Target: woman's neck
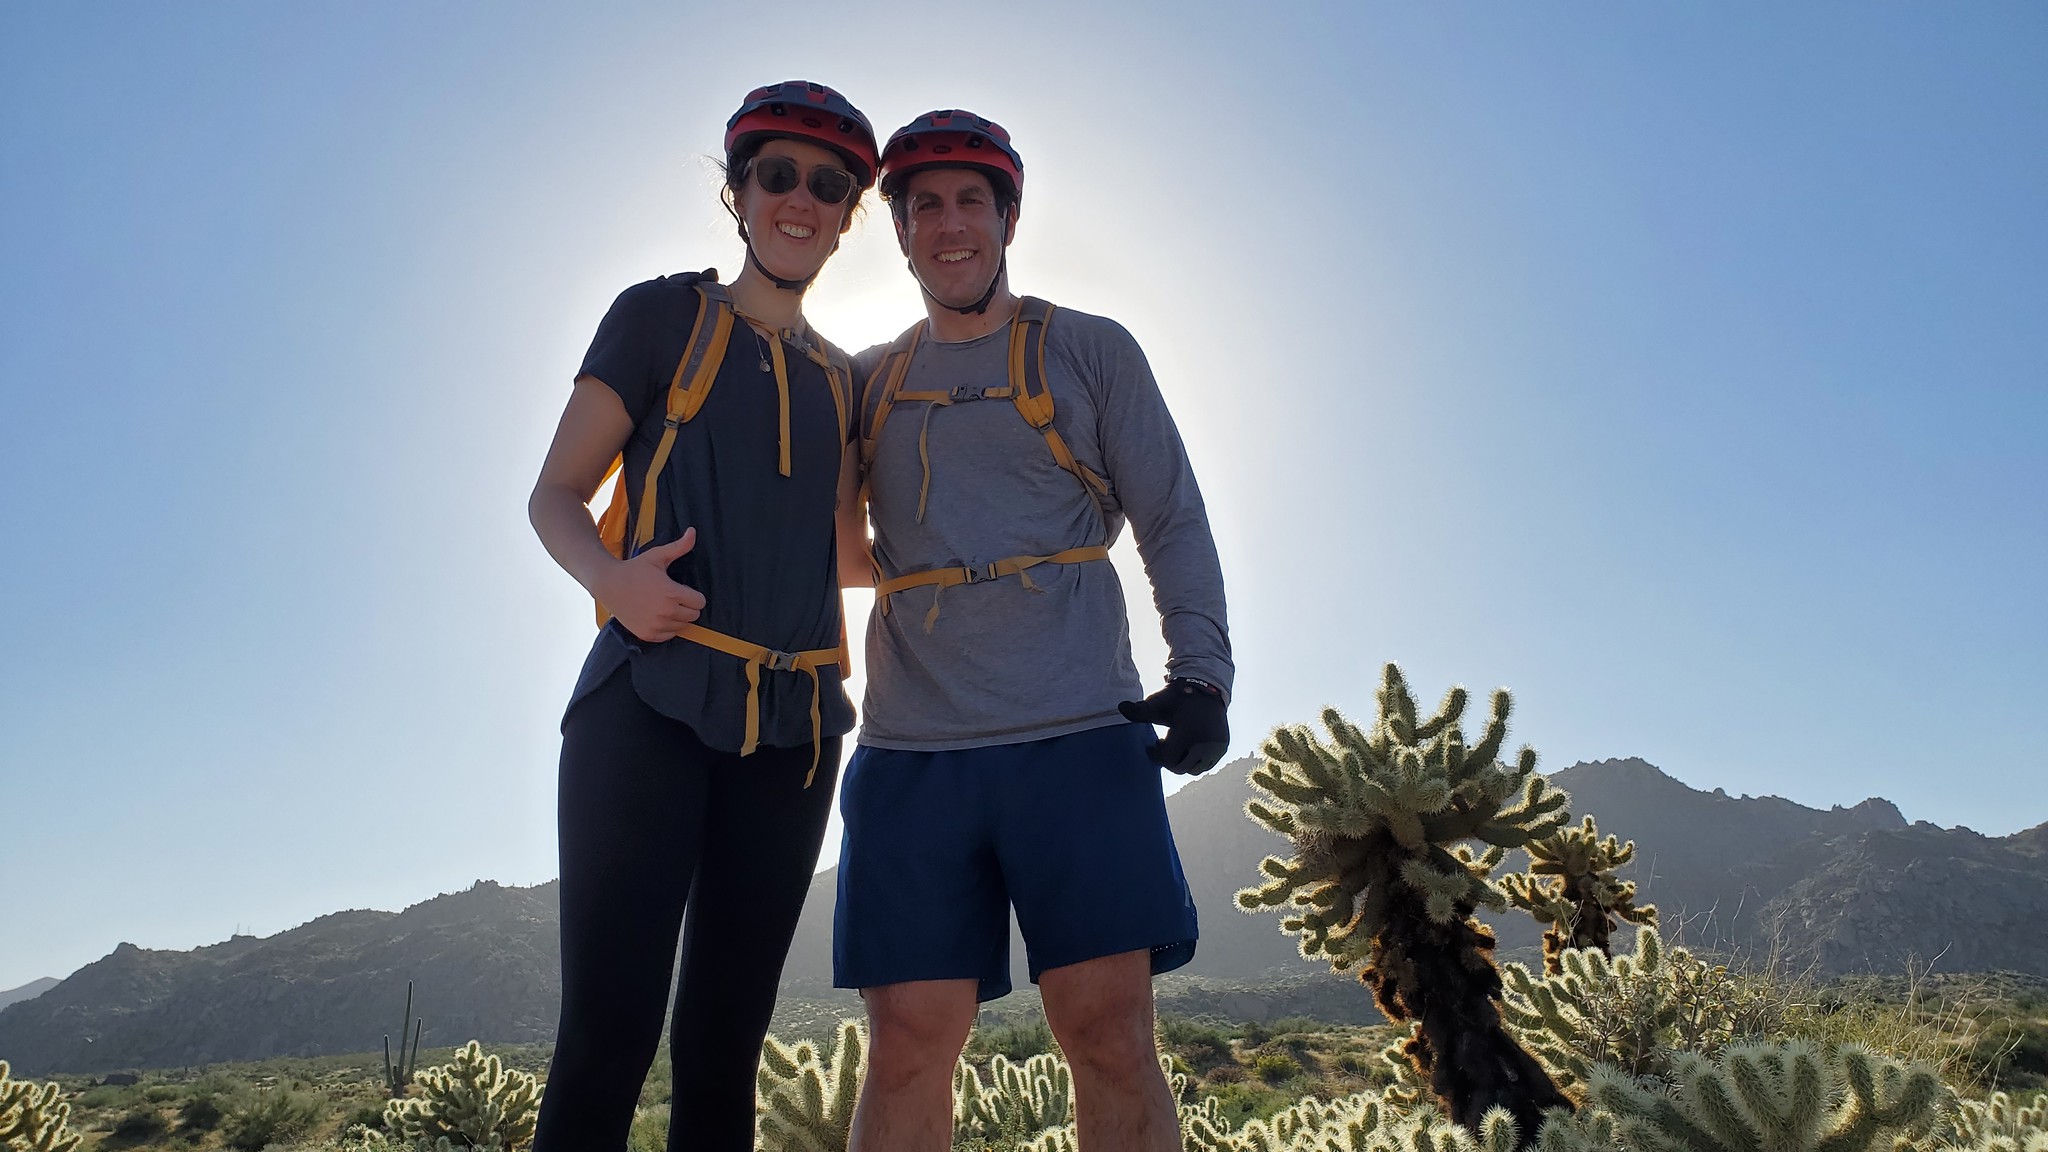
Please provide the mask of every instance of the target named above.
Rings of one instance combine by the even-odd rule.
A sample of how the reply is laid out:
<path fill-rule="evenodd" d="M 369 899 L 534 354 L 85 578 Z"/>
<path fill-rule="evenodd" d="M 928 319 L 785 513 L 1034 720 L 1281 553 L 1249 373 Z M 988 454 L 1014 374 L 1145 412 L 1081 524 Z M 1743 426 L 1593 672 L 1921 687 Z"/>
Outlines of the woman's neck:
<path fill-rule="evenodd" d="M 753 319 L 778 330 L 803 331 L 806 326 L 802 314 L 802 293 L 777 288 L 749 264 L 731 285 L 730 291 L 735 307 Z"/>

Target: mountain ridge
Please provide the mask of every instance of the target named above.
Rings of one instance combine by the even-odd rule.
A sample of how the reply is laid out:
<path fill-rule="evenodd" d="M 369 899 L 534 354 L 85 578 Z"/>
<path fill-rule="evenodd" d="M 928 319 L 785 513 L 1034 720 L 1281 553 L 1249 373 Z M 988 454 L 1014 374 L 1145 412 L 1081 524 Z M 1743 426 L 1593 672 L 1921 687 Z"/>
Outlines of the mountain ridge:
<path fill-rule="evenodd" d="M 149 950 L 125 943 L 34 997 L 0 1007 L 0 1055 L 29 1075 L 374 1050 L 397 1026 L 407 980 L 414 981 L 430 1044 L 551 1040 L 559 996 L 557 881 L 525 888 L 482 881 L 393 912 L 357 909 L 331 913 L 267 938 L 240 936 L 189 951 Z M 1602 831 L 1638 842 L 1637 860 L 1622 870 L 1660 910 L 1666 929 L 1695 944 L 1811 963 L 1822 973 L 1895 972 L 1932 961 L 1944 971 L 2005 969 L 2048 976 L 2048 823 L 2000 839 L 1908 820 L 1881 797 L 1822 811 L 1778 797 L 1735 797 L 1693 789 L 1637 757 L 1576 764 L 1549 777 L 1573 796 L 1573 813 L 1594 815 Z M 1234 891 L 1256 882 L 1261 857 L 1286 854 L 1285 843 L 1243 815 L 1252 760 L 1245 757 L 1183 787 L 1166 801 L 1203 926 L 1200 947 L 1183 974 L 1244 983 L 1338 977 L 1302 958 L 1273 915 L 1236 911 Z M 837 870 L 816 875 L 783 974 L 784 995 L 813 994 L 830 986 L 830 931 Z M 1527 916 L 1494 917 L 1504 950 L 1535 948 L 1541 929 Z"/>

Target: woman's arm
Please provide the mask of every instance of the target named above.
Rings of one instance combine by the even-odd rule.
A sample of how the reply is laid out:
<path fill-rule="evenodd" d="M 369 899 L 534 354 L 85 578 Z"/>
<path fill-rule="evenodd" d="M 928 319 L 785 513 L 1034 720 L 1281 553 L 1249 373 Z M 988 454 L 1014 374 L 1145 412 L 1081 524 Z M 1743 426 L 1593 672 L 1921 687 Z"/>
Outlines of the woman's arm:
<path fill-rule="evenodd" d="M 588 505 L 632 431 L 632 421 L 617 393 L 593 376 L 578 377 L 528 502 L 529 520 L 546 549 L 558 564 L 639 638 L 653 643 L 674 637 L 681 626 L 696 620 L 705 602 L 702 594 L 667 578 L 667 565 L 694 546 L 694 528 L 686 530 L 679 540 L 622 561 L 611 556 L 602 543 Z"/>
<path fill-rule="evenodd" d="M 861 499 L 861 463 L 859 442 L 846 445 L 838 487 L 837 517 L 836 521 L 838 572 L 841 587 L 873 587 L 876 581 L 871 555 L 865 502 Z"/>

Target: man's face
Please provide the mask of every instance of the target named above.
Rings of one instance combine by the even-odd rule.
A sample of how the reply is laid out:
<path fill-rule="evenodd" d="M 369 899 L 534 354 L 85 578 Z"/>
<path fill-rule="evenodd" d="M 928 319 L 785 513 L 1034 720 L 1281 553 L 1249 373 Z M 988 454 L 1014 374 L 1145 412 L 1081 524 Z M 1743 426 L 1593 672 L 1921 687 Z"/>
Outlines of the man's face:
<path fill-rule="evenodd" d="M 1005 247 L 1014 236 L 1016 212 L 999 214 L 989 177 L 973 169 L 931 169 L 910 174 L 903 193 L 905 209 L 896 226 L 901 247 L 910 260 L 926 292 L 950 307 L 969 307 L 983 295 L 998 271 Z"/>

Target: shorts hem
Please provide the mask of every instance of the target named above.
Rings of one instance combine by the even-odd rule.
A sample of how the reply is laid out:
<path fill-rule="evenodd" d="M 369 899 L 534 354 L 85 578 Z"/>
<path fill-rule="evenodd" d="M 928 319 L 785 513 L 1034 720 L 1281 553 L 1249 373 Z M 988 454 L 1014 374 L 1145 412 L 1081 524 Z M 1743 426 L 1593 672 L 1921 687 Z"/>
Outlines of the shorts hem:
<path fill-rule="evenodd" d="M 1042 965 L 1032 958 L 1029 968 L 1029 980 L 1038 985 L 1044 972 L 1059 968 L 1142 949 L 1149 952 L 1151 975 L 1157 976 L 1185 966 L 1194 959 L 1199 937 L 1193 935 L 1158 944 L 1141 944 L 1130 947 L 1112 947 L 1088 949 L 1085 955 L 1052 957 Z"/>

